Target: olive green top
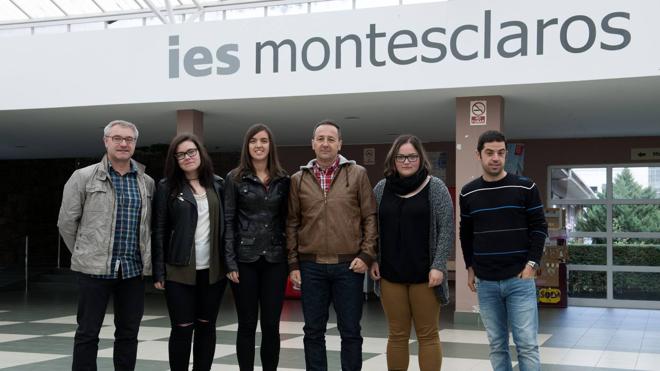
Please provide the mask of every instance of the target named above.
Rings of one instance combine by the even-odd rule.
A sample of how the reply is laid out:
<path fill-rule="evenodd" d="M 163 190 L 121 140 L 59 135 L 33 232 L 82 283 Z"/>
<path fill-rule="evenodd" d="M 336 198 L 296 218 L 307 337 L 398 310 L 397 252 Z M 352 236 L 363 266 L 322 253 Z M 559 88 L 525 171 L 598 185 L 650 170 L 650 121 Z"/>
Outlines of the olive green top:
<path fill-rule="evenodd" d="M 211 246 L 209 266 L 209 284 L 213 284 L 217 282 L 221 279 L 223 274 L 220 260 L 219 245 L 218 247 L 219 239 L 219 215 L 220 201 L 213 188 L 208 188 L 206 192 L 209 208 L 209 218 L 211 238 Z M 190 285 L 196 285 L 195 247 L 191 245 L 190 263 L 186 266 L 174 266 L 166 263 L 167 280 Z"/>

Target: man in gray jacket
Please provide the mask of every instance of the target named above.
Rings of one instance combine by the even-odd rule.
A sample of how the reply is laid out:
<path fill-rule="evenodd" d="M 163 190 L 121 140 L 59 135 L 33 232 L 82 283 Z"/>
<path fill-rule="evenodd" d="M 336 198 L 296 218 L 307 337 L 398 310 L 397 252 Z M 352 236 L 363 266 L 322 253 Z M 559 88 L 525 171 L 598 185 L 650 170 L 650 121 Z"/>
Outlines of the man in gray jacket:
<path fill-rule="evenodd" d="M 144 173 L 144 166 L 131 159 L 139 133 L 133 123 L 117 120 L 109 123 L 104 129 L 104 141 L 106 154 L 100 162 L 75 171 L 65 185 L 58 223 L 60 233 L 71 254 L 71 270 L 78 272 L 79 297 L 77 316 L 78 327 L 75 334 L 72 370 L 95 370 L 99 336 L 109 298 L 113 296 L 115 333 L 113 360 L 115 370 L 135 370 L 137 348 L 137 336 L 144 308 L 144 287 L 143 276 L 151 274 L 150 238 L 151 226 L 151 201 L 154 188 L 154 180 Z"/>

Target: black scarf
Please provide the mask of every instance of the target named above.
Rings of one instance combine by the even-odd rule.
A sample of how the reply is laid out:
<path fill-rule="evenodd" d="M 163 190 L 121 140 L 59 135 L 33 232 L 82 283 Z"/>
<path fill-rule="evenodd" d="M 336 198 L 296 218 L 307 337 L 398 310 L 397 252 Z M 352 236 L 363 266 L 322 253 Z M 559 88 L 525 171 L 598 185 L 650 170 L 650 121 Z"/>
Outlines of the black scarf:
<path fill-rule="evenodd" d="M 417 190 L 426 179 L 428 175 L 428 171 L 422 167 L 414 174 L 408 177 L 401 177 L 397 174 L 391 175 L 386 177 L 385 191 L 386 190 L 393 193 L 399 195 L 405 195 Z"/>

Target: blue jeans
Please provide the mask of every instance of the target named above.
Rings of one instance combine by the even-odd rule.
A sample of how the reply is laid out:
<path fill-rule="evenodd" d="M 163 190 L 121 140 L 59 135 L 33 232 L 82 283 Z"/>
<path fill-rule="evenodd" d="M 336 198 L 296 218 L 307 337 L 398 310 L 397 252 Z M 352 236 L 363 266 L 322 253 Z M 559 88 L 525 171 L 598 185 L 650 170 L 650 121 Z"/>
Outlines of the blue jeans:
<path fill-rule="evenodd" d="M 320 264 L 302 260 L 300 264 L 301 276 L 301 297 L 303 313 L 305 322 L 304 329 L 304 347 L 306 367 L 307 371 L 327 371 L 327 361 L 325 339 L 325 335 L 329 314 L 329 306 L 332 301 L 337 316 L 338 326 L 341 338 L 341 365 L 343 371 L 357 371 L 362 369 L 362 342 L 360 322 L 362 314 L 364 274 L 355 273 L 348 269 L 350 263 L 328 264 Z"/>
<path fill-rule="evenodd" d="M 494 371 L 512 371 L 511 357 L 509 351 L 508 330 L 510 326 L 516 348 L 520 371 L 541 371 L 539 350 L 537 341 L 538 325 L 538 315 L 536 289 L 534 280 L 515 277 L 506 280 L 496 281 L 478 280 L 477 291 L 481 318 L 486 329 L 490 345 L 490 360 Z"/>

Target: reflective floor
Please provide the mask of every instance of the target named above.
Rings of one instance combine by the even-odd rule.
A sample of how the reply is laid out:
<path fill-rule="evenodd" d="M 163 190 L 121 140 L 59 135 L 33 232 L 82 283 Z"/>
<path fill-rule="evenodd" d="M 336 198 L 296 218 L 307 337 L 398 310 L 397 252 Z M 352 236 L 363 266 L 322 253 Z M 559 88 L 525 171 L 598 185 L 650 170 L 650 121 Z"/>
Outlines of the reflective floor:
<path fill-rule="evenodd" d="M 598 308 L 572 307 L 567 309 L 541 309 L 539 337 L 543 370 L 585 371 L 590 370 L 660 370 L 660 311 Z M 74 285 L 68 286 L 43 284 L 32 288 L 28 294 L 18 291 L 0 291 L 0 370 L 70 370 L 73 336 L 75 329 L 76 294 Z M 443 350 L 443 370 L 492 370 L 488 361 L 488 347 L 485 333 L 476 321 L 471 325 L 453 325 L 453 306 L 442 308 L 440 334 Z M 167 341 L 169 333 L 169 323 L 164 298 L 160 293 L 149 292 L 146 296 L 146 309 L 139 335 L 138 370 L 167 370 Z M 362 325 L 364 370 L 386 371 L 386 358 L 387 326 L 378 300 L 370 300 L 365 304 Z M 286 300 L 281 324 L 282 344 L 280 370 L 304 370 L 302 315 L 299 300 Z M 231 296 L 228 289 L 218 319 L 214 370 L 238 370 L 235 353 L 236 317 Z M 110 305 L 101 334 L 98 364 L 100 370 L 112 370 L 113 325 Z M 339 370 L 339 352 L 340 340 L 332 308 L 327 334 L 329 370 Z M 417 345 L 413 338 L 410 344 L 411 357 L 409 370 L 417 370 Z"/>

